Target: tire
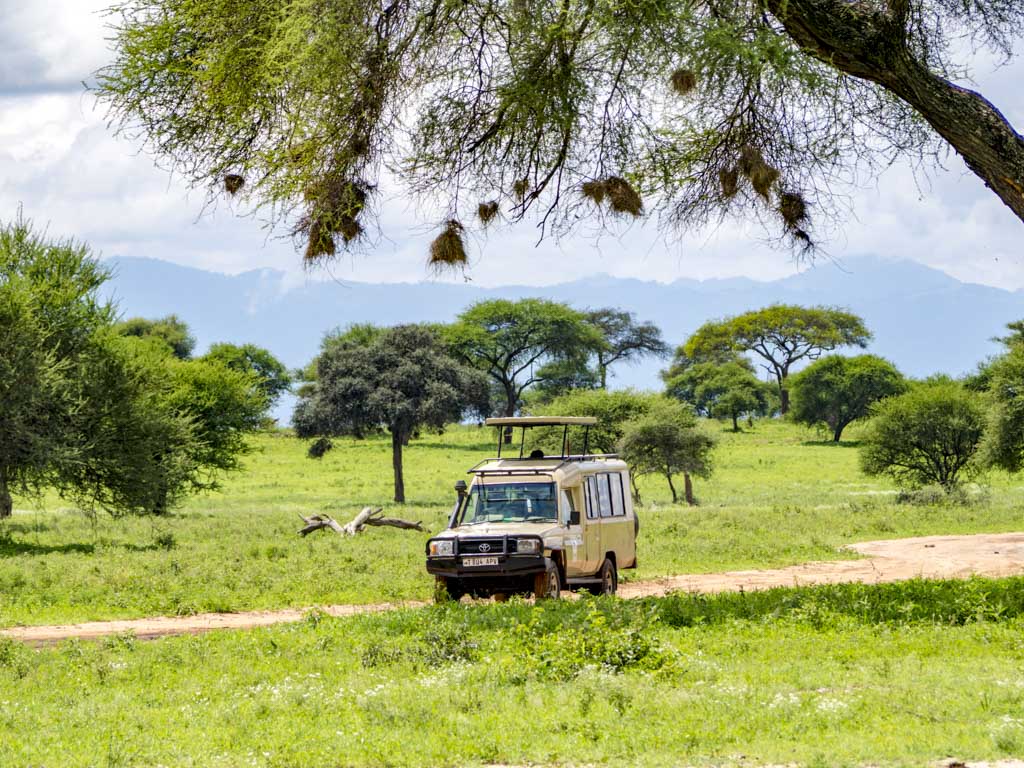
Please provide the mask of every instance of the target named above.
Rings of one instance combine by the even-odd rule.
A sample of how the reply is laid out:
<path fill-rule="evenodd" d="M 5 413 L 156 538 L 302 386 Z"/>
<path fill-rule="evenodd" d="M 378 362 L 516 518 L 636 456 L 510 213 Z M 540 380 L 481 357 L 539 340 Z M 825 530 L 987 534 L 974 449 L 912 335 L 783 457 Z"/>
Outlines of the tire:
<path fill-rule="evenodd" d="M 634 537 L 637 538 L 640 530 L 640 523 L 638 515 L 634 507 Z"/>
<path fill-rule="evenodd" d="M 553 561 L 546 559 L 546 568 L 544 572 L 536 575 L 534 579 L 534 595 L 537 600 L 550 599 L 559 599 L 561 594 L 561 578 L 557 567 Z"/>
<path fill-rule="evenodd" d="M 466 592 L 457 580 L 438 576 L 436 578 L 434 600 L 438 604 L 450 602 L 458 602 Z"/>
<path fill-rule="evenodd" d="M 618 579 L 617 568 L 615 564 L 610 558 L 606 558 L 603 563 L 601 568 L 598 573 L 600 580 L 600 584 L 588 588 L 588 591 L 597 596 L 604 595 L 613 595 L 617 593 Z"/>

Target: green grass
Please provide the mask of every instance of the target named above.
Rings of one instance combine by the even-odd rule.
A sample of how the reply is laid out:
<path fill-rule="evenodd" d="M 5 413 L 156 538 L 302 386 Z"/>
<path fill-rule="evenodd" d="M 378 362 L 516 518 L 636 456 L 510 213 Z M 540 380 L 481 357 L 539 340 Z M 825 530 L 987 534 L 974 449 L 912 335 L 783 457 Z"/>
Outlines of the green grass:
<path fill-rule="evenodd" d="M 422 568 L 425 534 L 380 528 L 348 540 L 326 533 L 298 538 L 299 514 L 326 512 L 345 521 L 365 505 L 384 506 L 388 513 L 423 521 L 432 532 L 443 528 L 454 496 L 452 486 L 472 464 L 494 452 L 491 431 L 465 427 L 415 440 L 405 453 L 409 505 L 386 504 L 391 495 L 390 445 L 386 439 L 342 440 L 321 462 L 306 459 L 304 443 L 283 435 L 260 435 L 242 473 L 227 478 L 222 491 L 194 498 L 168 519 L 118 519 L 63 509 L 60 499 L 47 498 L 39 509 L 17 499 L 18 515 L 0 524 L 0 625 L 60 623 L 98 619 L 429 598 L 433 584 Z M 966 506 L 896 505 L 891 485 L 859 474 L 856 448 L 823 442 L 817 433 L 784 423 L 765 422 L 739 435 L 709 425 L 722 437 L 713 478 L 695 484 L 700 507 L 671 506 L 664 481 L 644 479 L 639 570 L 622 574 L 628 580 L 680 573 L 780 566 L 809 560 L 851 557 L 837 548 L 853 541 L 930 534 L 1020 530 L 1020 480 L 993 475 L 986 500 Z"/>
<path fill-rule="evenodd" d="M 325 768 L 339 766 L 475 766 L 489 763 L 654 766 L 792 763 L 803 765 L 923 765 L 947 756 L 986 760 L 1022 754 L 1024 743 L 1024 579 L 963 582 L 914 582 L 883 586 L 844 586 L 698 598 L 681 596 L 635 601 L 587 598 L 576 603 L 442 606 L 337 620 L 312 613 L 302 624 L 140 643 L 124 636 L 101 643 L 71 642 L 41 652 L 0 640 L 0 766 L 233 766 Z"/>

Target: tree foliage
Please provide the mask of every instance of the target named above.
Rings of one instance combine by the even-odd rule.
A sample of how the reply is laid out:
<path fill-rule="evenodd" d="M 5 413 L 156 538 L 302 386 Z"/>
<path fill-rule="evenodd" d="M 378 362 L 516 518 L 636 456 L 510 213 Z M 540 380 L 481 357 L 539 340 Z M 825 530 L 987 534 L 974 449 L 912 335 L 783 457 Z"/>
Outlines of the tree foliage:
<path fill-rule="evenodd" d="M 815 360 L 824 352 L 850 346 L 864 347 L 872 337 L 862 320 L 854 314 L 832 307 L 809 307 L 777 304 L 721 320 L 710 321 L 699 328 L 684 345 L 683 352 L 690 359 L 698 360 L 740 352 L 750 353 L 760 358 L 764 367 L 776 380 L 780 398 L 781 413 L 786 414 L 789 408 L 789 396 L 786 381 L 794 365 L 806 360 Z"/>
<path fill-rule="evenodd" d="M 311 388 L 300 399 L 293 418 L 297 434 L 301 437 L 352 435 L 360 436 L 386 430 L 391 434 L 396 503 L 405 501 L 402 449 L 417 430 L 425 428 L 439 429 L 471 412 L 483 412 L 489 408 L 487 380 L 483 375 L 451 358 L 433 332 L 420 326 L 399 326 L 384 330 L 366 344 L 353 339 L 340 343 L 326 340 L 316 361 L 317 377 Z"/>
<path fill-rule="evenodd" d="M 771 387 L 757 378 L 752 365 L 744 356 L 721 363 L 709 362 L 691 364 L 681 370 L 678 365 L 665 374 L 666 394 L 693 407 L 698 414 L 720 419 L 728 419 L 732 421 L 734 431 L 739 431 L 739 419 L 745 417 L 766 416 L 777 408 L 777 401 Z"/>
<path fill-rule="evenodd" d="M 159 160 L 212 193 L 239 194 L 289 222 L 314 262 L 362 240 L 383 168 L 397 174 L 414 193 L 446 210 L 435 247 L 447 254 L 436 263 L 464 264 L 463 231 L 476 211 L 482 227 L 495 221 L 498 205 L 512 222 L 536 208 L 544 224 L 564 232 L 587 214 L 611 218 L 658 214 L 670 226 L 697 226 L 722 216 L 758 217 L 800 249 L 812 243 L 812 217 L 827 219 L 837 195 L 901 156 L 928 163 L 947 145 L 1019 216 L 1024 218 L 1024 142 L 998 110 L 980 95 L 952 83 L 966 72 L 964 39 L 1009 57 L 1024 25 L 1024 6 L 1017 0 L 868 0 L 856 4 L 843 0 L 674 0 L 626 6 L 613 2 L 523 4 L 517 0 L 453 3 L 425 0 L 247 3 L 243 13 L 235 0 L 123 0 L 112 9 L 114 61 L 98 75 L 98 92 L 121 131 L 142 139 Z"/>
<path fill-rule="evenodd" d="M 149 319 L 138 317 L 125 320 L 116 325 L 116 330 L 124 336 L 144 338 L 156 338 L 166 343 L 176 357 L 183 360 L 191 358 L 196 345 L 196 341 L 187 324 L 175 315 L 172 314 L 163 318 Z"/>
<path fill-rule="evenodd" d="M 839 442 L 843 431 L 853 421 L 867 417 L 872 406 L 879 401 L 905 391 L 907 387 L 903 377 L 892 363 L 873 355 L 862 355 L 851 357 L 832 355 L 816 361 L 791 379 L 793 405 L 791 415 L 794 421 L 811 426 L 825 425 L 830 431 L 834 442 Z"/>
<path fill-rule="evenodd" d="M 47 240 L 21 220 L 0 230 L 0 423 L 0 516 L 11 513 L 11 490 L 32 496 L 49 487 L 86 508 L 98 507 L 116 514 L 164 513 L 187 492 L 214 487 L 220 471 L 238 468 L 237 456 L 245 450 L 244 433 L 254 427 L 265 404 L 249 377 L 212 364 L 175 359 L 170 345 L 157 335 L 125 335 L 114 324 L 114 310 L 98 293 L 108 274 L 81 244 Z"/>
<path fill-rule="evenodd" d="M 544 373 L 553 371 L 543 366 L 554 361 L 573 359 L 600 346 L 603 342 L 599 332 L 587 323 L 583 314 L 565 305 L 544 299 L 527 298 L 516 301 L 494 300 L 478 302 L 461 313 L 454 324 L 443 329 L 444 339 L 453 356 L 485 373 L 499 389 L 503 400 L 502 413 L 507 416 L 515 415 L 526 389 L 543 380 Z"/>
<path fill-rule="evenodd" d="M 983 365 L 973 382 L 978 389 L 987 392 L 990 408 L 987 428 L 982 450 L 982 460 L 986 465 L 1000 468 L 1010 472 L 1019 472 L 1024 465 L 1024 321 L 1017 321 L 1007 325 L 1011 334 L 999 339 L 1007 348 L 1005 353 Z"/>
<path fill-rule="evenodd" d="M 613 308 L 603 308 L 586 312 L 586 321 L 599 330 L 604 342 L 595 351 L 597 372 L 601 388 L 607 388 L 608 368 L 618 362 L 630 363 L 637 362 L 644 356 L 666 357 L 669 353 L 669 348 L 662 338 L 661 330 L 652 322 L 638 321 L 633 313 Z"/>
<path fill-rule="evenodd" d="M 708 478 L 712 471 L 712 452 L 716 441 L 699 427 L 690 409 L 683 404 L 664 398 L 657 398 L 646 414 L 626 424 L 619 445 L 619 454 L 630 466 L 632 475 L 637 477 L 649 474 L 658 474 L 665 477 L 671 491 L 673 504 L 679 500 L 673 477 L 684 474 L 686 503 L 694 504 L 691 476 Z"/>
<path fill-rule="evenodd" d="M 259 390 L 265 399 L 268 408 L 272 408 L 284 393 L 290 390 L 292 383 L 292 378 L 286 367 L 267 350 L 252 344 L 237 345 L 228 343 L 216 343 L 211 346 L 209 350 L 201 359 L 205 361 L 217 363 L 235 371 L 253 375 Z"/>
<path fill-rule="evenodd" d="M 957 487 L 963 476 L 970 474 L 978 468 L 975 457 L 981 442 L 985 426 L 985 408 L 979 396 L 963 387 L 960 383 L 945 379 L 936 379 L 915 385 L 906 393 L 883 400 L 874 407 L 872 416 L 861 442 L 860 455 L 861 465 L 866 474 L 891 476 L 899 485 L 914 487 L 936 483 L 948 491 Z"/>

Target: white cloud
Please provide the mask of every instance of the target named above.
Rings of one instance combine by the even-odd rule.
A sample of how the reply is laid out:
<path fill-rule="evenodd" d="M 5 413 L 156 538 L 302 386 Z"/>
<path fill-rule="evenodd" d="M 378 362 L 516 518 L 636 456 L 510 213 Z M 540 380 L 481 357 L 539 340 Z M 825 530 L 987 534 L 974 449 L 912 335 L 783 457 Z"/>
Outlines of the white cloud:
<path fill-rule="evenodd" d="M 108 57 L 102 11 L 107 0 L 73 0 L 31 4 L 0 0 L 5 26 L 0 35 L 0 218 L 9 217 L 20 203 L 29 217 L 49 224 L 51 232 L 85 239 L 105 255 L 148 256 L 218 271 L 233 272 L 269 267 L 288 271 L 302 281 L 301 260 L 288 240 L 263 228 L 258 219 L 237 217 L 227 202 L 207 211 L 205 195 L 159 169 L 129 141 L 112 136 L 92 97 L 73 85 L 88 78 Z M 826 248 L 831 256 L 867 253 L 909 258 L 937 267 L 963 280 L 1024 289 L 1024 252 L 1019 246 L 1021 223 L 953 156 L 922 193 L 909 170 L 897 166 L 853 198 L 856 214 Z M 790 255 L 762 244 L 759 229 L 733 225 L 667 242 L 652 223 L 597 237 L 581 234 L 536 245 L 538 230 L 524 224 L 472 239 L 473 266 L 468 275 L 479 285 L 553 283 L 598 273 L 667 281 L 682 277 L 705 278 L 743 275 L 767 280 L 793 273 L 799 268 Z M 382 203 L 382 237 L 370 255 L 342 256 L 324 277 L 363 281 L 428 280 L 424 260 L 437 223 L 413 210 L 405 198 L 392 196 Z M 996 101 L 1011 120 L 1024 125 L 1024 62 L 1001 68 L 987 60 L 977 74 L 980 89 Z"/>

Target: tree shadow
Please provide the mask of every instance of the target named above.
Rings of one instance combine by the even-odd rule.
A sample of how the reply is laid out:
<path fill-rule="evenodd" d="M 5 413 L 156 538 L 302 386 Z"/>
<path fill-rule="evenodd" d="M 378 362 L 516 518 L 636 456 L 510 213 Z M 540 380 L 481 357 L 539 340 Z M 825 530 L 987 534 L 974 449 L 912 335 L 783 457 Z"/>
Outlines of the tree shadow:
<path fill-rule="evenodd" d="M 94 554 L 96 545 L 79 543 L 55 544 L 38 544 L 21 540 L 15 540 L 9 537 L 0 538 L 0 558 L 11 557 L 21 555 L 38 555 L 61 554 Z"/>
<path fill-rule="evenodd" d="M 820 440 L 810 440 L 802 441 L 800 445 L 810 447 L 855 448 L 861 446 L 861 441 L 857 440 L 843 440 L 838 443 L 829 438 Z"/>

